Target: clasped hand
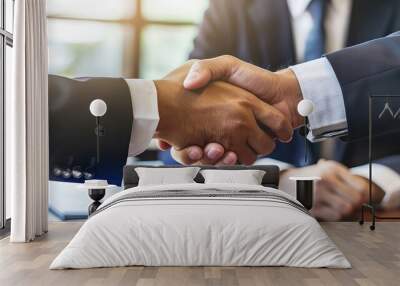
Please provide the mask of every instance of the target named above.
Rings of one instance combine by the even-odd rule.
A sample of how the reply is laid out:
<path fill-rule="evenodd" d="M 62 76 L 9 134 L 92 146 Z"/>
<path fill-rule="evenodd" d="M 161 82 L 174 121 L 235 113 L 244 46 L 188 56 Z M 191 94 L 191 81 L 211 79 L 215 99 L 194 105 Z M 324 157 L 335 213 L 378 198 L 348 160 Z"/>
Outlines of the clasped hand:
<path fill-rule="evenodd" d="M 302 119 L 297 113 L 297 105 L 301 98 L 300 88 L 294 74 L 289 69 L 274 73 L 249 64 L 230 56 L 223 56 L 212 59 L 197 61 L 190 61 L 172 72 L 161 80 L 155 81 L 158 97 L 158 104 L 160 119 L 155 138 L 159 139 L 161 149 L 166 149 L 172 146 L 173 155 L 176 160 L 184 164 L 200 163 L 205 164 L 233 164 L 238 161 L 243 164 L 253 164 L 258 155 L 267 155 L 275 149 L 275 140 L 290 142 L 293 133 L 293 129 L 301 125 Z"/>

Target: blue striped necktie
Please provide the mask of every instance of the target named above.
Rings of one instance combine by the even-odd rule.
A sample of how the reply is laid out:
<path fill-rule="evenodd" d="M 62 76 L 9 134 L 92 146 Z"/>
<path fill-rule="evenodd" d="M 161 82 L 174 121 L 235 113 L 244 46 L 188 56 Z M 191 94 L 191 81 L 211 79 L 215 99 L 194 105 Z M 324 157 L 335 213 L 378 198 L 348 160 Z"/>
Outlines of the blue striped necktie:
<path fill-rule="evenodd" d="M 313 21 L 313 25 L 310 31 L 306 40 L 305 50 L 304 57 L 304 61 L 308 61 L 313 60 L 319 58 L 324 54 L 325 50 L 325 35 L 324 22 L 327 0 L 312 0 L 309 5 L 307 9 L 311 16 Z"/>

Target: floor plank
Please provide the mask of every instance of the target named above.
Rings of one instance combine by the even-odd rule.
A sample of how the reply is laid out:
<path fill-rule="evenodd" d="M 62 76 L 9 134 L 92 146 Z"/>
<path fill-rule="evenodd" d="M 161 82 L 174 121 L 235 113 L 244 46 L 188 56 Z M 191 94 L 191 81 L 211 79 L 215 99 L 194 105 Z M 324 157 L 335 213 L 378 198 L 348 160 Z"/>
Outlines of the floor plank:
<path fill-rule="evenodd" d="M 352 264 L 353 268 L 348 270 L 334 269 L 316 269 L 273 267 L 129 267 L 94 269 L 78 270 L 65 270 L 49 271 L 48 267 L 57 254 L 62 250 L 81 226 L 82 222 L 51 222 L 49 228 L 49 233 L 33 242 L 28 244 L 10 244 L 7 238 L 0 240 L 0 286 L 30 286 L 63 285 L 70 286 L 77 285 L 92 286 L 106 285 L 171 286 L 191 285 L 196 286 L 214 286 L 218 285 L 237 286 L 294 285 L 314 286 L 321 285 L 339 285 L 384 286 L 400 285 L 398 275 L 400 271 L 400 222 L 379 222 L 376 231 L 372 232 L 368 229 L 368 225 L 360 226 L 354 222 L 321 223 L 323 227 L 331 238 L 345 254 Z"/>

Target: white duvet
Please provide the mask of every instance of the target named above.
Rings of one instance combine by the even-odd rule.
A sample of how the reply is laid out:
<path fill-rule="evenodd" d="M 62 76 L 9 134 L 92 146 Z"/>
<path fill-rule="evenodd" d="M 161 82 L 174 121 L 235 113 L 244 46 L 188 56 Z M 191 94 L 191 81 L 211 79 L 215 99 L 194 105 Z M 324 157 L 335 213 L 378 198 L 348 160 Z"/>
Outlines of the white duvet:
<path fill-rule="evenodd" d="M 258 190 L 299 204 L 294 198 L 278 190 L 261 186 L 214 184 L 181 184 L 174 185 L 138 187 L 126 190 L 111 197 L 102 204 L 97 214 L 88 219 L 73 239 L 51 264 L 50 269 L 105 267 L 136 265 L 157 266 L 278 266 L 349 268 L 350 264 L 341 252 L 330 239 L 315 219 L 297 207 L 279 200 L 271 199 L 238 197 L 197 197 L 145 198 L 129 200 L 121 200 L 121 198 L 147 191 L 187 190 L 205 192 L 209 189 L 223 191 Z"/>

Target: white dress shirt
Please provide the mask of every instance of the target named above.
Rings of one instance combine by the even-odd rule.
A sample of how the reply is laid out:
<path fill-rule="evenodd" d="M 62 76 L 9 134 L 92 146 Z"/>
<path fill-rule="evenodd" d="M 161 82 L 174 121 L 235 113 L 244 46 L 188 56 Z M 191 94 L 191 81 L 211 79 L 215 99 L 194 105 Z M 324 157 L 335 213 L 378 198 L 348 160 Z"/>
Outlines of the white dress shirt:
<path fill-rule="evenodd" d="M 309 138 L 312 142 L 341 135 L 347 132 L 347 123 L 342 91 L 333 69 L 326 57 L 308 62 L 296 65 L 291 67 L 298 79 L 302 91 L 303 97 L 312 100 L 315 104 L 316 108 L 309 118 L 311 132 Z M 144 152 L 149 145 L 158 125 L 159 119 L 156 88 L 152 81 L 134 79 L 136 80 L 126 80 L 131 92 L 134 116 L 129 153 L 130 157 Z M 328 7 L 325 21 L 326 39 L 326 52 L 332 52 L 344 48 L 347 38 L 347 34 L 351 11 L 352 0 L 331 0 Z M 287 0 L 291 16 L 297 62 L 302 62 L 305 49 L 305 45 L 308 34 L 312 27 L 312 19 L 307 9 L 311 0 Z M 385 166 L 374 164 L 374 182 L 385 191 L 384 205 L 389 206 L 400 205 L 400 175 Z M 353 168 L 352 173 L 368 178 L 368 165 Z M 292 167 L 286 163 L 274 160 L 274 164 L 279 165 L 283 170 Z M 270 159 L 262 159 L 264 164 L 271 163 Z"/>
<path fill-rule="evenodd" d="M 325 45 L 327 54 L 342 49 L 346 44 L 352 4 L 352 0 L 331 0 L 328 5 L 324 22 L 325 22 L 324 27 L 326 32 Z M 303 62 L 303 57 L 305 53 L 305 47 L 307 38 L 313 26 L 313 21 L 311 16 L 307 9 L 307 8 L 312 0 L 287 0 L 288 5 L 291 16 L 291 20 L 297 61 L 299 63 Z"/>

